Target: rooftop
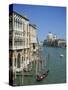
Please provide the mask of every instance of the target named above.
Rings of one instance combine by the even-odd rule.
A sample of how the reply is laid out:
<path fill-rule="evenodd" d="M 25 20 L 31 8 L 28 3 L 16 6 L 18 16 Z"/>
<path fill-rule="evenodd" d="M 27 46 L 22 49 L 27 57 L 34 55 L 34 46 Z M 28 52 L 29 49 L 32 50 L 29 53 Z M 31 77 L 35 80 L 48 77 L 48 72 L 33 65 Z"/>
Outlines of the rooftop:
<path fill-rule="evenodd" d="M 37 29 L 37 26 L 34 24 L 29 24 L 29 26 L 31 26 L 36 29 Z"/>
<path fill-rule="evenodd" d="M 9 11 L 9 14 L 15 13 L 16 14 L 28 21 L 30 20 L 26 17 L 27 16 L 22 15 L 15 11 Z"/>

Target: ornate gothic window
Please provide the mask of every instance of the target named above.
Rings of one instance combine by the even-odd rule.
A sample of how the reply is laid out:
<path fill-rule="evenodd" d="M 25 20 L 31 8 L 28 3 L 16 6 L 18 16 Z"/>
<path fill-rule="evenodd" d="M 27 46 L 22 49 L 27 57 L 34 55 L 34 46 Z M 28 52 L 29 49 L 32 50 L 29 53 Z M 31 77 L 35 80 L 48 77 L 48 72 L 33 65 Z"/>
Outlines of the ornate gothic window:
<path fill-rule="evenodd" d="M 17 59 L 17 67 L 20 68 L 20 54 L 18 54 Z"/>

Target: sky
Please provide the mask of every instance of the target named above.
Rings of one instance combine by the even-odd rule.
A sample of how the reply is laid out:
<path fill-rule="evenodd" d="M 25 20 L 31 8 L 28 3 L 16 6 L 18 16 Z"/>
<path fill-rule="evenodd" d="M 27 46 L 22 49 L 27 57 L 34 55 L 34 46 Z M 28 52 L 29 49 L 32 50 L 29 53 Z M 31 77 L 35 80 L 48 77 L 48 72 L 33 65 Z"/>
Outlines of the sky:
<path fill-rule="evenodd" d="M 44 6 L 32 5 L 18 4 L 14 4 L 13 6 L 13 10 L 17 12 L 22 15 L 24 15 L 28 17 L 30 21 L 30 23 L 38 25 L 37 26 L 37 32 L 39 40 L 42 41 L 45 39 L 46 39 L 48 33 L 51 32 L 54 34 L 56 34 L 58 38 L 66 39 L 66 7 L 62 7 L 48 6 Z"/>

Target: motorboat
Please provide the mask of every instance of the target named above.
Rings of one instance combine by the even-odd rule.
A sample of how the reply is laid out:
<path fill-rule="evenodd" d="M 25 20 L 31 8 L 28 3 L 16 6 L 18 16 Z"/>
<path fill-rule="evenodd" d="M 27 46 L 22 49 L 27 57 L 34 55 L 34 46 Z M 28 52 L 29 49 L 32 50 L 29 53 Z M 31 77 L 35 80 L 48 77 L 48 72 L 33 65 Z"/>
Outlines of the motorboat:
<path fill-rule="evenodd" d="M 60 54 L 60 57 L 64 57 L 64 55 L 62 54 Z"/>

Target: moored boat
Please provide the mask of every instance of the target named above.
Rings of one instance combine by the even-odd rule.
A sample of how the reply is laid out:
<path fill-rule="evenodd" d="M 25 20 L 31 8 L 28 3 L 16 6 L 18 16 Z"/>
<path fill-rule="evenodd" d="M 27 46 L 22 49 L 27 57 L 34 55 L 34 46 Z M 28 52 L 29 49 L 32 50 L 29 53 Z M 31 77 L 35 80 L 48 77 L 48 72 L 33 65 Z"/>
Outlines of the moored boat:
<path fill-rule="evenodd" d="M 43 80 L 46 76 L 47 77 L 49 70 L 46 71 L 46 72 L 40 75 L 37 75 L 36 80 L 39 81 Z"/>

